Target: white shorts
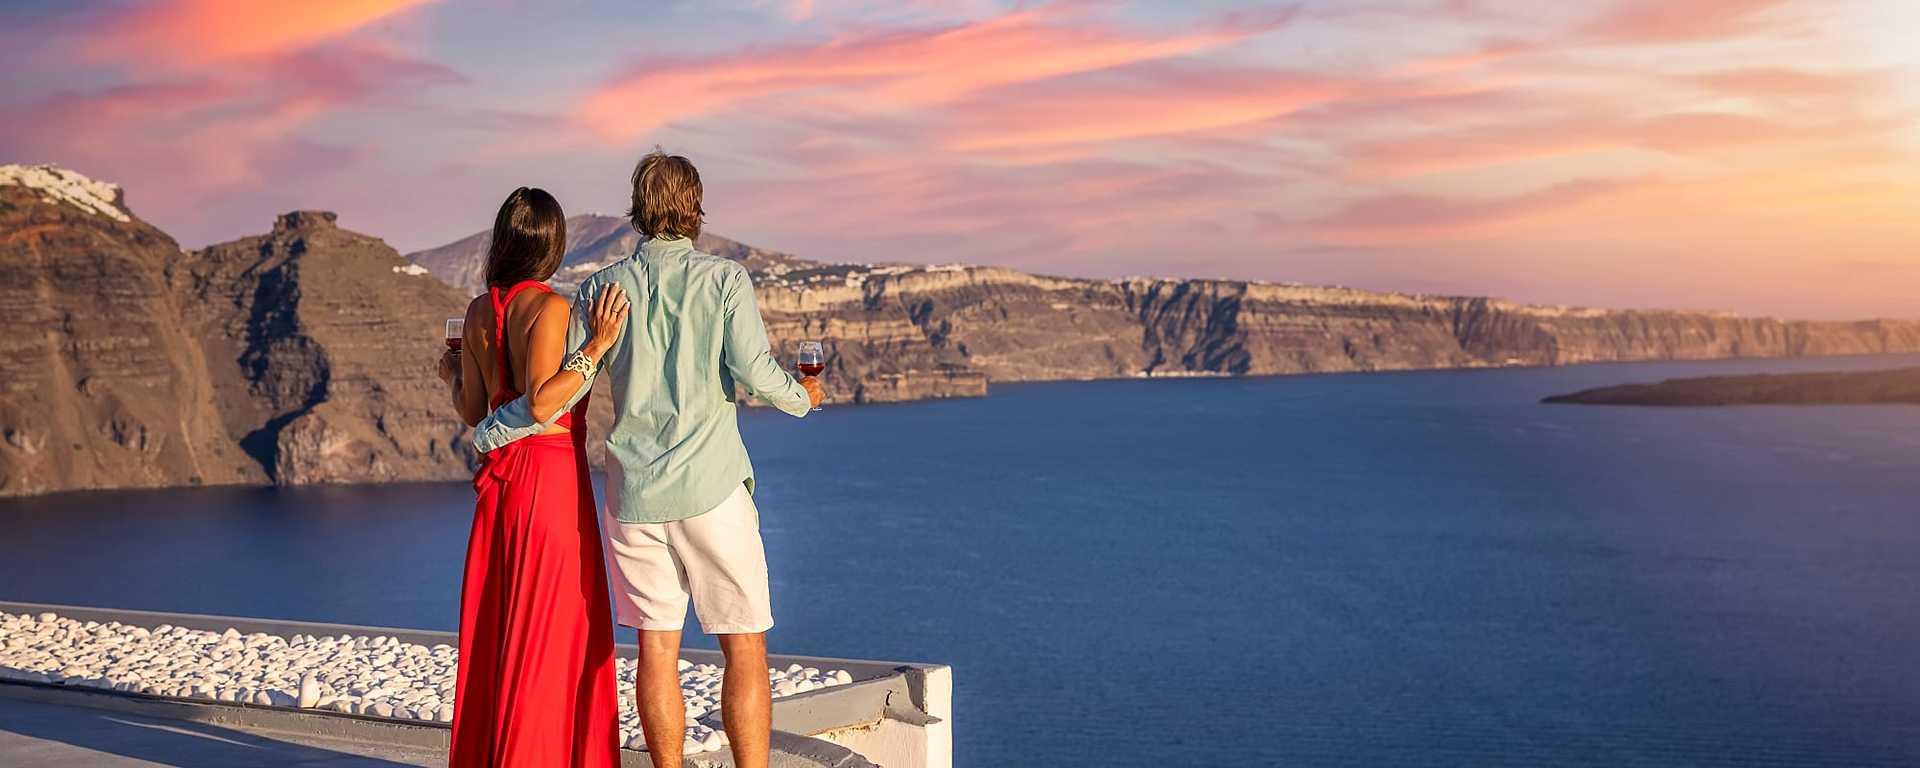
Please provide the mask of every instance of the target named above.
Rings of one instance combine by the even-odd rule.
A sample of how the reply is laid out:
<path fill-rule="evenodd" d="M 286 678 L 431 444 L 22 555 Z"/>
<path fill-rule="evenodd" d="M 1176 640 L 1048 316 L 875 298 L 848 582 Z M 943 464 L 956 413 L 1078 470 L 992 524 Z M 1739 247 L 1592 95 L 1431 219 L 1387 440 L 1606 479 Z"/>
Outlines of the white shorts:
<path fill-rule="evenodd" d="M 622 523 L 611 513 L 612 504 L 603 507 L 601 524 L 608 545 L 604 548 L 618 623 L 644 630 L 681 630 L 690 598 L 703 631 L 709 634 L 760 633 L 772 628 L 768 573 L 757 510 L 744 484 L 716 507 L 693 518 L 665 523 Z"/>

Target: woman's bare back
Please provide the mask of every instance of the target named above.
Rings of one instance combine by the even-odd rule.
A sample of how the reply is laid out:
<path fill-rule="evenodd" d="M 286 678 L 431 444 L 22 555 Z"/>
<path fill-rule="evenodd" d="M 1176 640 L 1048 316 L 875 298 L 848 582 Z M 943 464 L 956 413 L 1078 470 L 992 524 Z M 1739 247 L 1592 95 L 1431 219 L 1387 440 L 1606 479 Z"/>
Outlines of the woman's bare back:
<path fill-rule="evenodd" d="M 505 307 L 505 323 L 501 328 L 506 346 L 504 363 L 508 388 L 501 390 L 502 355 L 494 331 L 496 324 L 491 292 L 476 297 L 467 308 L 463 346 L 474 369 L 467 373 L 479 376 L 488 410 L 536 389 L 539 384 L 559 371 L 565 354 L 566 332 L 570 306 L 565 299 L 547 290 L 521 290 Z M 555 424 L 542 434 L 567 433 L 567 427 Z"/>

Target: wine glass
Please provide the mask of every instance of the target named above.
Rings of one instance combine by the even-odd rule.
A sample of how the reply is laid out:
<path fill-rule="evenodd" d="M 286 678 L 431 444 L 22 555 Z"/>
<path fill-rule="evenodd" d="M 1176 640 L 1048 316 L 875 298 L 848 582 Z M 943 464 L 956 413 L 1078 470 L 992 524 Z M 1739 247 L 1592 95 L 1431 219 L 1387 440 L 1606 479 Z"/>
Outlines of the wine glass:
<path fill-rule="evenodd" d="M 796 347 L 796 370 L 804 376 L 818 377 L 824 370 L 824 352 L 822 343 L 818 341 L 801 341 Z M 817 412 L 823 409 L 817 406 L 811 409 Z"/>
<path fill-rule="evenodd" d="M 464 334 L 464 318 L 450 318 L 445 321 L 445 341 L 450 350 L 457 352 L 462 351 L 462 346 Z"/>

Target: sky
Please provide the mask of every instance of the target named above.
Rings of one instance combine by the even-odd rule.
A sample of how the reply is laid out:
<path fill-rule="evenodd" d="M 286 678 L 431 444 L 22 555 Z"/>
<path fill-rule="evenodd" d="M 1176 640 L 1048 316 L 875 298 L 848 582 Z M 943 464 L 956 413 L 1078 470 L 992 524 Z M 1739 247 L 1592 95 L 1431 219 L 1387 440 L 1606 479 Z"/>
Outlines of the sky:
<path fill-rule="evenodd" d="M 993 264 L 1060 275 L 1225 277 L 1592 306 L 1697 308 L 1812 319 L 1920 316 L 1920 0 L 1590 0 L 1568 3 L 1479 0 L 1303 0 L 1289 4 L 945 1 L 334 0 L 330 2 L 0 0 L 0 162 L 57 163 L 124 186 L 131 210 L 193 247 L 263 232 L 285 210 L 319 207 L 407 252 L 485 230 L 504 195 L 520 184 L 548 188 L 571 213 L 624 211 L 632 163 L 655 146 L 692 158 L 704 175 L 708 229 L 758 246 L 829 261 Z"/>

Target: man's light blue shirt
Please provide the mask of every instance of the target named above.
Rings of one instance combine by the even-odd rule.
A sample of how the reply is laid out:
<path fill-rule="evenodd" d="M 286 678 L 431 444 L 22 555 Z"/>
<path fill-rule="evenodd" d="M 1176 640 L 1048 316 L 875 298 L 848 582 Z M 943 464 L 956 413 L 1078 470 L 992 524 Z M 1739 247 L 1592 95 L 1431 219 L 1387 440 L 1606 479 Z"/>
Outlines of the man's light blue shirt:
<path fill-rule="evenodd" d="M 743 483 L 753 491 L 753 470 L 738 428 L 736 382 L 750 394 L 796 417 L 807 414 L 812 403 L 806 390 L 773 359 L 747 268 L 738 263 L 695 250 L 688 238 L 644 239 L 633 256 L 602 269 L 582 283 L 572 305 L 568 349 L 580 349 L 587 340 L 591 298 L 608 285 L 620 285 L 632 302 L 625 332 L 600 361 L 599 377 L 609 377 L 615 417 L 608 439 L 608 503 L 622 523 L 653 523 L 687 519 L 714 508 Z M 475 447 L 484 453 L 547 428 L 533 419 L 529 397 L 524 396 L 498 408 L 475 428 Z M 588 392 L 585 386 L 567 403 L 569 408 Z"/>

